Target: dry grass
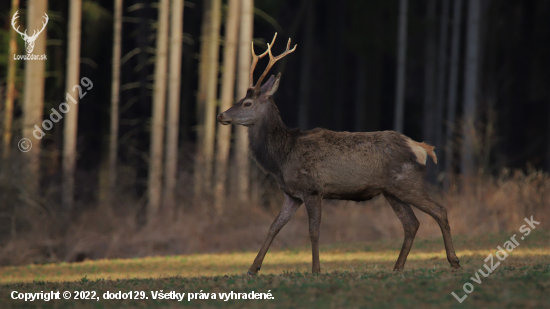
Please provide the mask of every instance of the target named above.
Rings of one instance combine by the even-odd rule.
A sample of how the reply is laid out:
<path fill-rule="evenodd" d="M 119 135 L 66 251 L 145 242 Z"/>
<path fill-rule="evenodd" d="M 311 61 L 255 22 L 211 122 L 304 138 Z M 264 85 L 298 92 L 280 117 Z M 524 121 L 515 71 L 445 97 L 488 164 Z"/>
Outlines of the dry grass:
<path fill-rule="evenodd" d="M 158 221 L 145 226 L 138 223 L 139 212 L 142 202 L 121 198 L 114 211 L 91 209 L 85 210 L 77 220 L 70 222 L 53 215 L 46 215 L 28 206 L 26 212 L 19 212 L 20 221 L 24 221 L 26 228 L 16 236 L 6 238 L 0 248 L 0 263 L 4 265 L 22 265 L 32 263 L 73 262 L 73 261 L 205 253 L 244 251 L 255 251 L 259 249 L 280 206 L 283 194 L 270 188 L 264 195 L 262 203 L 243 205 L 229 201 L 226 205 L 224 217 L 216 218 L 210 203 L 206 202 L 191 208 L 188 199 L 181 195 L 178 214 L 163 212 Z M 454 186 L 446 193 L 431 192 L 434 198 L 447 206 L 453 235 L 477 235 L 517 230 L 524 218 L 532 216 L 539 222 L 550 222 L 550 179 L 548 175 L 534 170 L 527 174 L 517 171 L 504 171 L 498 178 L 478 178 L 470 181 L 470 186 L 459 191 Z M 328 244 L 386 239 L 402 239 L 403 232 L 401 224 L 383 197 L 378 197 L 368 202 L 360 203 L 340 201 L 325 201 L 323 205 L 323 217 L 321 229 L 321 244 Z M 309 245 L 306 210 L 302 207 L 274 240 L 272 248 L 280 250 Z M 442 237 L 439 227 L 433 219 L 420 211 L 415 210 L 421 224 L 417 238 Z"/>

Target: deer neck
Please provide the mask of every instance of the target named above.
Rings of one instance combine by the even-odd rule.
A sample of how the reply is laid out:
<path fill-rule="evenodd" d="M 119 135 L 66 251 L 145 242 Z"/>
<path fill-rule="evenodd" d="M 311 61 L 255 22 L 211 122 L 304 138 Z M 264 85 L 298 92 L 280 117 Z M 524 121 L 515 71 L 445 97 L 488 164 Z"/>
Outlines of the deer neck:
<path fill-rule="evenodd" d="M 277 178 L 282 177 L 282 167 L 286 160 L 291 150 L 292 142 L 292 137 L 289 130 L 281 119 L 276 106 L 272 104 L 262 118 L 262 119 L 248 129 L 250 151 L 254 159 L 265 172 L 272 174 Z"/>

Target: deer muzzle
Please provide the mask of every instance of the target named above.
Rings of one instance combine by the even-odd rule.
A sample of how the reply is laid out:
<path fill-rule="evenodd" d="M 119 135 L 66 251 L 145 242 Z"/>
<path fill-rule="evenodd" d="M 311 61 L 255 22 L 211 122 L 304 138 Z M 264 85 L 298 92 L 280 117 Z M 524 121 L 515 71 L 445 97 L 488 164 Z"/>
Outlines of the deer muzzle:
<path fill-rule="evenodd" d="M 225 113 L 220 113 L 217 117 L 218 122 L 222 124 L 223 125 L 228 125 L 232 123 L 225 118 Z"/>

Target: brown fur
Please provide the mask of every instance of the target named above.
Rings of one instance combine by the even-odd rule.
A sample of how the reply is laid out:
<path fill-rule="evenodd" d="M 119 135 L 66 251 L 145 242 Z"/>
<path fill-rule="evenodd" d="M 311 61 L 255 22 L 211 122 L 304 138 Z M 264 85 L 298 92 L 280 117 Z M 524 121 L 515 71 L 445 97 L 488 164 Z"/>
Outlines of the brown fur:
<path fill-rule="evenodd" d="M 273 239 L 303 202 L 309 215 L 309 225 L 313 259 L 312 272 L 320 272 L 318 240 L 321 215 L 321 199 L 337 199 L 361 201 L 368 200 L 379 194 L 384 195 L 401 221 L 405 231 L 405 242 L 395 266 L 395 271 L 403 268 L 419 224 L 409 205 L 412 205 L 432 216 L 440 225 L 444 240 L 448 260 L 454 269 L 460 267 L 453 246 L 445 207 L 432 200 L 425 191 L 425 168 L 427 154 L 437 161 L 433 146 L 416 142 L 400 133 L 392 131 L 372 132 L 336 132 L 319 128 L 303 132 L 296 129 L 288 129 L 281 120 L 278 110 L 270 94 L 274 93 L 279 83 L 280 74 L 275 80 L 273 76 L 262 87 L 260 92 L 251 88 L 243 99 L 217 117 L 222 124 L 240 124 L 248 127 L 251 154 L 260 167 L 266 172 L 274 176 L 285 195 L 285 201 L 280 213 L 272 224 L 265 242 L 249 270 L 249 274 L 255 274 L 260 268 L 266 253 Z"/>

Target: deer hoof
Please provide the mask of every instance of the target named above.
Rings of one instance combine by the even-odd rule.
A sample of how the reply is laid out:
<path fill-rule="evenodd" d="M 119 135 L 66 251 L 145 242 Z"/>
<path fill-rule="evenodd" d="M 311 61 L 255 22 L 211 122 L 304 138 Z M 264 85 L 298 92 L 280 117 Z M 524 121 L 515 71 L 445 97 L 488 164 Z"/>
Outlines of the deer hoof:
<path fill-rule="evenodd" d="M 249 272 L 248 270 L 247 275 L 254 276 L 255 274 L 250 271 Z"/>

